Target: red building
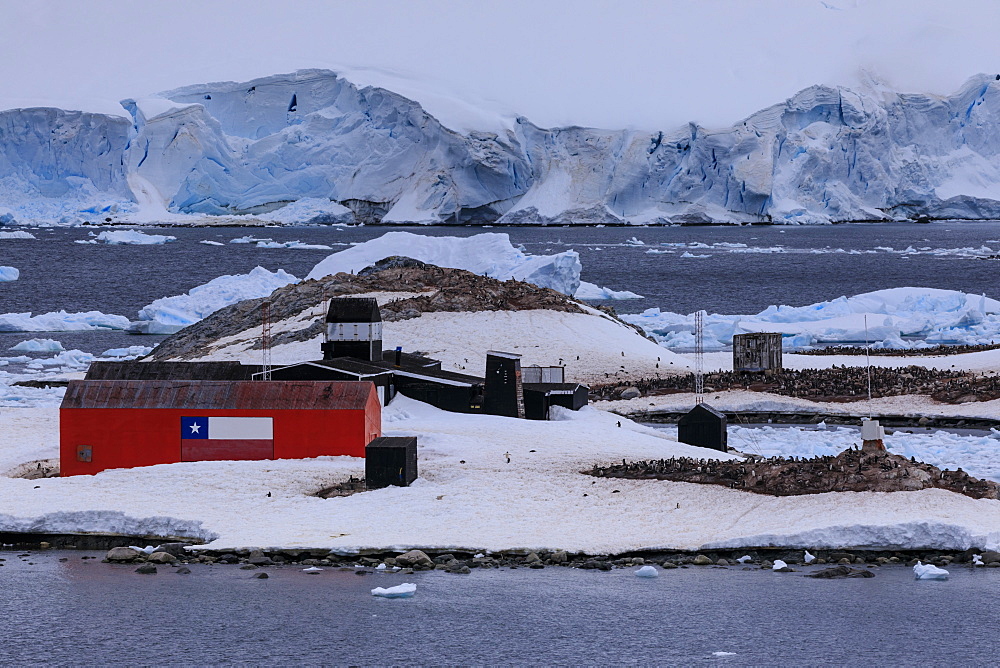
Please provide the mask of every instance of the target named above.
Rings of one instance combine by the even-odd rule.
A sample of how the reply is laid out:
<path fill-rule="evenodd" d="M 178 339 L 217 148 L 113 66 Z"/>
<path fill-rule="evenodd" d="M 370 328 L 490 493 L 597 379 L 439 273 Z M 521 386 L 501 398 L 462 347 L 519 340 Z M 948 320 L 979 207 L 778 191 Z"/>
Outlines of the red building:
<path fill-rule="evenodd" d="M 284 459 L 337 455 L 364 457 L 366 445 L 381 434 L 381 407 L 373 382 L 308 381 L 81 380 L 70 383 L 60 409 L 61 475 L 93 474 L 110 468 L 125 468 L 186 461 Z"/>

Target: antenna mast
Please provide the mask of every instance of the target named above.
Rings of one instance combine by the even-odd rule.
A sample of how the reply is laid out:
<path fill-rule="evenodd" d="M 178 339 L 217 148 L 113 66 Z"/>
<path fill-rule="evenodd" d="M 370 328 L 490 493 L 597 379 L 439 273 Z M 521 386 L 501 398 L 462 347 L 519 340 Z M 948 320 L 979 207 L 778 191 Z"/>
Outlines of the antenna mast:
<path fill-rule="evenodd" d="M 871 380 L 870 348 L 867 321 L 867 314 L 864 317 L 866 354 L 867 376 L 868 405 L 869 411 L 869 419 L 872 419 L 872 412 L 871 403 L 872 399 Z"/>
<path fill-rule="evenodd" d="M 695 328 L 695 405 L 703 404 L 704 398 L 704 347 L 703 343 L 704 335 L 704 310 L 699 310 L 694 313 Z"/>
<path fill-rule="evenodd" d="M 271 358 L 271 326 L 270 301 L 265 300 L 262 304 L 262 335 L 261 339 L 262 357 L 262 369 L 261 380 L 271 380 L 271 369 L 272 365 Z"/>

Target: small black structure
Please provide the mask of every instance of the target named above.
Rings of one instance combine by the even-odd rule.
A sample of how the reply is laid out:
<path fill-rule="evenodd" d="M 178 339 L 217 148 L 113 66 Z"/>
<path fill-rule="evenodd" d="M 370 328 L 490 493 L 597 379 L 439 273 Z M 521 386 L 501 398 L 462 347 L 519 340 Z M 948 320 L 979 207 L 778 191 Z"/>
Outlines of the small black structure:
<path fill-rule="evenodd" d="M 575 411 L 587 405 L 589 398 L 589 387 L 576 383 L 532 383 L 524 382 L 523 386 L 524 408 L 526 419 L 545 420 L 550 418 L 549 409 L 553 406 L 561 406 Z"/>
<path fill-rule="evenodd" d="M 772 373 L 782 370 L 782 335 L 778 333 L 748 333 L 733 336 L 733 368 L 735 372 Z"/>
<path fill-rule="evenodd" d="M 332 298 L 330 303 L 326 319 L 327 328 L 325 341 L 322 345 L 324 359 L 332 359 L 342 357 L 351 357 L 367 361 L 382 361 L 382 328 L 383 324 L 378 304 L 375 298 Z"/>
<path fill-rule="evenodd" d="M 367 490 L 376 489 L 393 485 L 400 486 L 409 486 L 417 477 L 417 437 L 379 437 L 370 442 L 365 449 L 365 478 Z"/>
<path fill-rule="evenodd" d="M 724 452 L 728 452 L 727 435 L 727 419 L 724 414 L 706 404 L 702 403 L 697 405 L 678 421 L 678 440 L 686 444 L 718 450 Z"/>
<path fill-rule="evenodd" d="M 525 418 L 520 360 L 520 355 L 516 354 L 488 350 L 486 358 L 486 374 L 484 388 L 483 412 L 487 414 L 521 418 Z"/>

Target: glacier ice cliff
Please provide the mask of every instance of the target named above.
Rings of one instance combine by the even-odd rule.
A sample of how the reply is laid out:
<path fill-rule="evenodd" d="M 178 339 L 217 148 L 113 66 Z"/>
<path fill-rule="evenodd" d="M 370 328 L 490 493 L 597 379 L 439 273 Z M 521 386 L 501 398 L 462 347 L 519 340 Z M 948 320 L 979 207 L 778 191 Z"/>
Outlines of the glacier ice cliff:
<path fill-rule="evenodd" d="M 269 216 L 282 222 L 468 224 L 666 224 L 771 222 L 792 224 L 929 218 L 1000 219 L 1000 75 L 976 75 L 952 96 L 900 93 L 872 84 L 860 90 L 815 85 L 728 128 L 710 129 L 695 124 L 664 131 L 610 130 L 576 127 L 542 129 L 521 117 L 484 131 L 458 131 L 445 126 L 416 102 L 380 87 L 359 87 L 330 70 L 305 70 L 248 81 L 188 86 L 148 98 L 123 100 L 128 118 L 51 109 L 17 109 L 0 112 L 0 223 L 120 220 L 154 216 Z"/>

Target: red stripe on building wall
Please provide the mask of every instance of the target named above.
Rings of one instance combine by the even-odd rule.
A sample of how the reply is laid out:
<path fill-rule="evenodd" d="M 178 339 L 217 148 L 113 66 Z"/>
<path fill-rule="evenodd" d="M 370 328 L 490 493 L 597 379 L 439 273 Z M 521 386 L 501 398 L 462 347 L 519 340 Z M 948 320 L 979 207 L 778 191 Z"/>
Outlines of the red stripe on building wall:
<path fill-rule="evenodd" d="M 256 460 L 272 459 L 274 455 L 273 440 L 256 439 L 252 440 L 194 439 L 181 439 L 181 461 Z"/>

